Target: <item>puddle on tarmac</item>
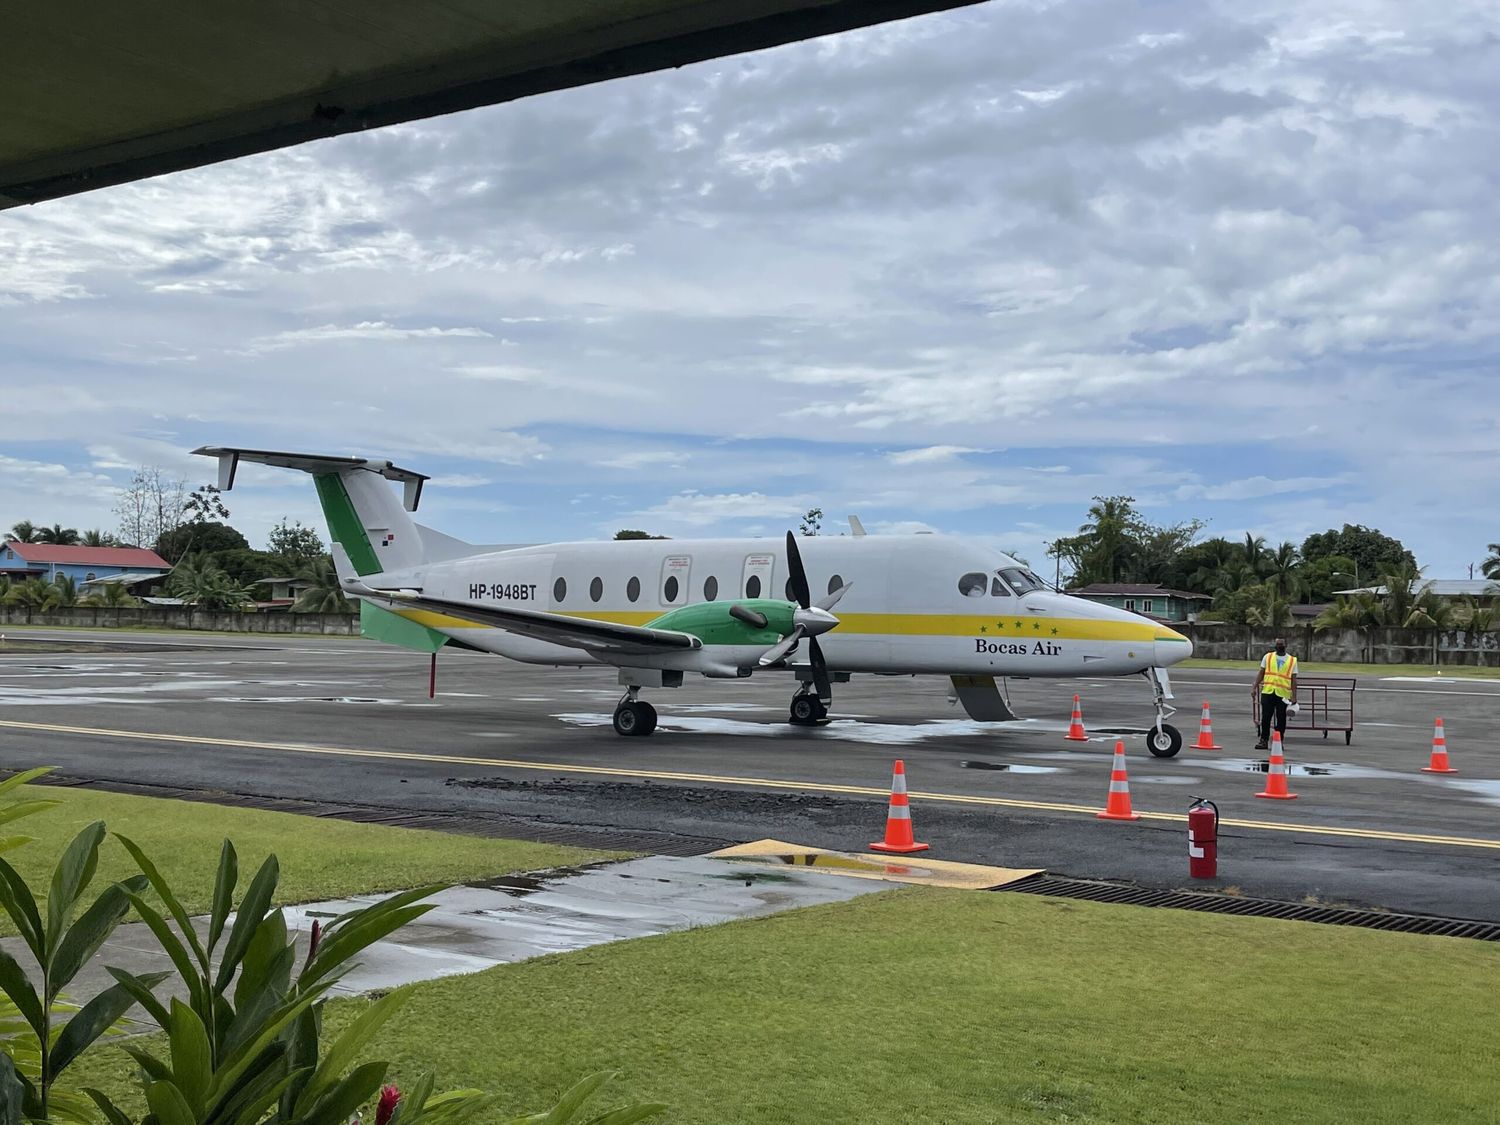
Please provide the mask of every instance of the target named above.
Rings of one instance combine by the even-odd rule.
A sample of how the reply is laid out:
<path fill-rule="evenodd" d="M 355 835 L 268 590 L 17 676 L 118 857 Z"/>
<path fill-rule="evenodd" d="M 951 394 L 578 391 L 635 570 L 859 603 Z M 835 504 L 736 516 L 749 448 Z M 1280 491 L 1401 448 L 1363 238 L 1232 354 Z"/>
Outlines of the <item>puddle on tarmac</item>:
<path fill-rule="evenodd" d="M 997 733 L 1017 730 L 1033 720 L 1022 720 L 1015 723 L 982 723 L 971 720 L 934 720 L 911 724 L 886 724 L 842 718 L 815 727 L 799 728 L 780 721 L 749 721 L 712 716 L 659 713 L 658 732 L 680 732 L 700 734 L 717 734 L 764 738 L 823 738 L 879 745 L 915 745 L 935 738 L 992 736 Z M 551 716 L 560 721 L 583 727 L 604 727 L 612 724 L 612 715 L 604 713 L 561 713 Z"/>
<path fill-rule="evenodd" d="M 962 760 L 960 764 L 962 768 L 995 771 L 1004 771 L 1022 774 L 1048 774 L 1062 772 L 1058 767 L 1036 766 L 1005 762 L 994 762 L 979 760 Z"/>
<path fill-rule="evenodd" d="M 207 702 L 222 703 L 293 704 L 315 702 L 323 702 L 339 704 L 369 704 L 386 706 L 401 705 L 403 700 L 391 698 L 349 696 L 306 697 L 298 696 L 227 696 L 210 698 Z"/>

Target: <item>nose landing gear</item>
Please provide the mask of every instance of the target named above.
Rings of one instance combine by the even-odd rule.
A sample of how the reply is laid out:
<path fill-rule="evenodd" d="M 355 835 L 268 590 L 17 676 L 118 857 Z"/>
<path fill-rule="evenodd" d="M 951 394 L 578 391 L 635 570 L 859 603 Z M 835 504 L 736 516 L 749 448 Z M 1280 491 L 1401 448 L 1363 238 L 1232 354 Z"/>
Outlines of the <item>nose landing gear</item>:
<path fill-rule="evenodd" d="M 1169 681 L 1165 669 L 1154 667 L 1143 672 L 1153 689 L 1153 700 L 1156 712 L 1156 723 L 1148 733 L 1146 741 L 1149 752 L 1155 757 L 1168 758 L 1175 756 L 1183 745 L 1182 733 L 1175 727 L 1164 721 L 1176 712 L 1166 701 L 1172 697 Z"/>
<path fill-rule="evenodd" d="M 790 705 L 789 721 L 795 725 L 811 726 L 825 719 L 828 713 L 826 705 L 809 689 L 813 686 L 809 683 L 805 688 L 793 696 Z"/>
<path fill-rule="evenodd" d="M 613 715 L 613 725 L 616 733 L 622 736 L 648 736 L 656 729 L 658 716 L 655 708 L 650 704 L 638 699 L 639 687 L 630 687 L 618 703 Z"/>

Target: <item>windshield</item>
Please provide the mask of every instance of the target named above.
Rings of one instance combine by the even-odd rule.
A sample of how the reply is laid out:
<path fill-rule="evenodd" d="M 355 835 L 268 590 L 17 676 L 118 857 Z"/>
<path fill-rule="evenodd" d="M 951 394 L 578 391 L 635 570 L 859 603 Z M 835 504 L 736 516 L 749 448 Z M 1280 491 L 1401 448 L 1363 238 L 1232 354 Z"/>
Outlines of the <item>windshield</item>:
<path fill-rule="evenodd" d="M 1029 570 L 1019 567 L 1008 567 L 1000 569 L 997 573 L 1007 584 L 1019 594 L 1023 594 L 1047 588 L 1044 582 Z"/>

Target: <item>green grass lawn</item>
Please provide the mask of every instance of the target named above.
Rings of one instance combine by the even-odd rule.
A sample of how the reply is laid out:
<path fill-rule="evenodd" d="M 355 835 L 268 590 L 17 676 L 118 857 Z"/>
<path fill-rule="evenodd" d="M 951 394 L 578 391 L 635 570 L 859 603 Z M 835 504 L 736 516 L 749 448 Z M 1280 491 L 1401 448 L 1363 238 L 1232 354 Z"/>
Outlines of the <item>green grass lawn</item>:
<path fill-rule="evenodd" d="M 1500 678 L 1500 667 L 1436 666 L 1428 664 L 1414 665 L 1394 665 L 1347 663 L 1323 663 L 1299 661 L 1300 670 L 1310 675 L 1349 675 L 1371 677 L 1394 676 L 1441 676 L 1485 678 L 1490 679 Z M 1172 667 L 1184 669 L 1202 668 L 1207 669 L 1243 670 L 1253 673 L 1258 669 L 1258 660 L 1220 660 L 1200 658 L 1191 658 Z"/>
<path fill-rule="evenodd" d="M 675 1123 L 1065 1122 L 1472 1122 L 1500 1120 L 1500 1015 L 1493 1000 L 1500 980 L 1500 948 L 1475 942 L 984 893 L 912 889 L 771 917 L 554 956 L 421 986 L 371 1050 L 402 1084 L 435 1067 L 441 1088 L 472 1085 L 503 1092 L 514 1110 L 535 1109 L 585 1072 L 619 1070 L 614 1100 L 664 1100 Z M 69 1082 L 128 1089 L 126 1057 L 112 1046 L 86 1057 Z M 352 1018 L 363 1000 L 331 1005 L 329 1030 Z"/>
<path fill-rule="evenodd" d="M 603 859 L 608 854 L 556 846 L 346 822 L 338 820 L 90 790 L 31 785 L 16 791 L 21 799 L 54 799 L 60 806 L 5 826 L 5 834 L 35 836 L 35 841 L 4 855 L 40 897 L 58 855 L 82 826 L 103 819 L 111 830 L 130 837 L 151 857 L 191 912 L 208 910 L 222 840 L 232 838 L 238 853 L 242 891 L 268 853 L 277 854 L 281 873 L 278 902 L 293 903 L 335 898 L 360 892 L 403 889 L 431 882 L 463 882 L 518 871 Z M 138 872 L 126 850 L 110 837 L 102 847 L 96 887 Z M 0 913 L 0 931 L 15 933 L 7 917 Z"/>

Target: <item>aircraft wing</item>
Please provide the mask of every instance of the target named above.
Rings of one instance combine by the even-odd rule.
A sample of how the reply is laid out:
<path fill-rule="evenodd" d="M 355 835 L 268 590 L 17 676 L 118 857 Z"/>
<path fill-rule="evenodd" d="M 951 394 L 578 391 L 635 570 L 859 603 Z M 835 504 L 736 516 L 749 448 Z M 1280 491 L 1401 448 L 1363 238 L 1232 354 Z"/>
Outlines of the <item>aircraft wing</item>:
<path fill-rule="evenodd" d="M 348 587 L 351 593 L 388 602 L 392 607 L 417 609 L 503 630 L 566 646 L 590 650 L 638 654 L 647 654 L 699 649 L 703 645 L 699 638 L 683 632 L 619 624 L 539 611 L 478 605 L 474 603 L 435 598 L 412 592 L 378 590 L 360 585 Z"/>

